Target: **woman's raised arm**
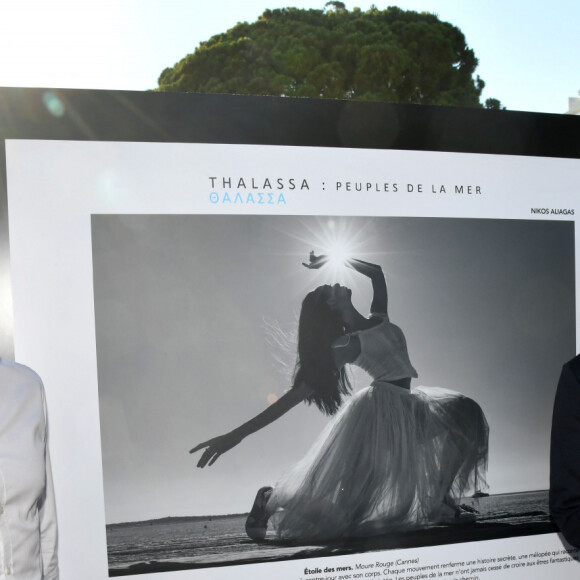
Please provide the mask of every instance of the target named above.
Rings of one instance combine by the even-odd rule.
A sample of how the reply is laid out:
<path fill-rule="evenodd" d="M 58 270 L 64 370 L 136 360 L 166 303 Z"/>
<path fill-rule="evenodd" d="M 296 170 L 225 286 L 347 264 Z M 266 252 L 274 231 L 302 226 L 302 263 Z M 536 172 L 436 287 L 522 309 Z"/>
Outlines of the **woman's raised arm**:
<path fill-rule="evenodd" d="M 189 453 L 194 453 L 205 448 L 204 451 L 196 466 L 202 468 L 208 465 L 212 465 L 222 454 L 236 446 L 246 437 L 275 421 L 305 399 L 312 391 L 306 383 L 301 382 L 288 391 L 279 399 L 253 418 L 230 432 L 203 442 L 191 449 Z"/>
<path fill-rule="evenodd" d="M 359 273 L 368 277 L 372 281 L 373 295 L 373 299 L 371 305 L 371 313 L 382 314 L 388 314 L 388 295 L 386 282 L 381 266 L 353 258 L 347 261 L 347 265 Z"/>

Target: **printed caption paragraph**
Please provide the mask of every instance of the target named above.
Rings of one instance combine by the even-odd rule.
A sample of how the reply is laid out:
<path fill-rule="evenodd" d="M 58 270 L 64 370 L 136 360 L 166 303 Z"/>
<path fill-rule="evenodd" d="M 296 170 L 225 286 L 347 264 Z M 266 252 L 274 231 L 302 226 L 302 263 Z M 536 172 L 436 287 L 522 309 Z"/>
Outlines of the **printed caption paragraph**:
<path fill-rule="evenodd" d="M 301 570 L 300 580 L 369 580 L 381 578 L 385 580 L 424 580 L 434 579 L 457 580 L 480 580 L 502 570 L 543 566 L 561 564 L 579 560 L 580 554 L 578 549 L 572 548 L 500 556 L 451 561 L 433 564 L 422 564 L 419 558 L 398 559 L 392 560 L 381 556 L 374 563 L 359 563 L 342 566 L 333 565 L 325 566 L 307 566 Z"/>

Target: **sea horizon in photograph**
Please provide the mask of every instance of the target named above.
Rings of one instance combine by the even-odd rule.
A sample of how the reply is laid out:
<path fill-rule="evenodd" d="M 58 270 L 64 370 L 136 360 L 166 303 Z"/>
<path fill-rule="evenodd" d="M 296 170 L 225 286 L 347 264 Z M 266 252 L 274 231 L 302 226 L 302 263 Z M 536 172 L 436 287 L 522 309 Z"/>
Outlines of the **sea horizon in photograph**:
<path fill-rule="evenodd" d="M 216 515 L 181 517 L 168 517 L 152 520 L 111 524 L 107 525 L 107 539 L 110 576 L 158 572 L 172 570 L 317 557 L 321 556 L 445 544 L 557 532 L 549 517 L 548 490 L 497 494 L 477 498 L 469 497 L 463 498 L 462 503 L 472 507 L 479 512 L 476 522 L 459 525 L 434 525 L 402 533 L 389 533 L 371 538 L 345 539 L 329 543 L 301 544 L 278 541 L 273 533 L 267 535 L 265 542 L 255 543 L 246 536 L 244 529 L 246 514 Z"/>

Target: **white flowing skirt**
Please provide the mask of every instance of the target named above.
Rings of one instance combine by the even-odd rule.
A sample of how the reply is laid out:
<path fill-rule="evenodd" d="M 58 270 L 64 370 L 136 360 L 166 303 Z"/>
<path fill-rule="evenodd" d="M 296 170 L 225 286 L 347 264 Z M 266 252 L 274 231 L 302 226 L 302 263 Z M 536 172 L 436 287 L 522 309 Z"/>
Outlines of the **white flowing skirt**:
<path fill-rule="evenodd" d="M 472 400 L 456 392 L 438 387 L 416 387 L 410 391 L 385 382 L 375 381 L 373 385 L 356 393 L 327 426 L 304 458 L 282 477 L 275 487 L 268 502 L 267 510 L 272 514 L 270 522 L 280 539 L 305 540 L 323 540 L 345 537 L 367 536 L 422 526 L 438 520 L 445 495 L 457 500 L 469 490 L 485 489 L 485 471 L 487 466 L 488 426 L 481 408 Z"/>

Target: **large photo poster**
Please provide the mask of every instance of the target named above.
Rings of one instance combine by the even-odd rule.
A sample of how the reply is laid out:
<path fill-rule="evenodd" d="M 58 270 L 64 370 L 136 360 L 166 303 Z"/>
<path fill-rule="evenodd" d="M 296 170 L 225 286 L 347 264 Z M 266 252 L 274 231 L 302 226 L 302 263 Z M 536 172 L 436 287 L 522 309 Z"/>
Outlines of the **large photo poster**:
<path fill-rule="evenodd" d="M 444 153 L 230 145 L 8 141 L 7 162 L 16 355 L 36 368 L 45 380 L 51 420 L 51 440 L 65 570 L 93 578 L 146 573 L 159 578 L 334 578 L 523 577 L 577 574 L 576 552 L 562 543 L 547 513 L 551 408 L 561 365 L 576 354 L 576 191 L 580 170 L 577 160 Z M 201 469 L 206 446 L 189 455 L 196 446 L 231 431 L 292 397 L 305 299 L 316 288 L 328 294 L 323 303 L 350 314 L 332 345 L 347 368 L 351 391 L 330 418 L 313 405 L 297 404 Z M 259 488 L 284 489 L 262 542 L 248 538 L 244 525 Z M 328 490 L 329 475 L 341 471 L 346 487 Z M 377 265 L 387 285 L 384 292 L 365 268 Z M 385 369 L 399 356 L 399 370 Z M 453 487 L 461 473 L 464 485 Z"/>
<path fill-rule="evenodd" d="M 561 356 L 574 354 L 574 226 L 573 222 L 482 219 L 276 216 L 186 216 L 96 215 L 92 220 L 99 396 L 110 566 L 118 573 L 128 565 L 155 559 L 170 567 L 177 556 L 195 565 L 289 558 L 297 553 L 317 555 L 323 547 L 264 545 L 261 557 L 245 536 L 244 521 L 256 491 L 262 484 L 273 484 L 305 454 L 328 420 L 314 409 L 301 408 L 223 457 L 216 466 L 195 472 L 184 454 L 188 446 L 240 425 L 281 395 L 292 382 L 300 302 L 313 287 L 340 282 L 351 288 L 358 311 L 368 314 L 372 300 L 370 281 L 337 263 L 313 272 L 302 267 L 308 248 L 314 245 L 331 254 L 339 250 L 382 264 L 388 280 L 390 318 L 404 329 L 413 363 L 421 371 L 416 383 L 449 387 L 480 403 L 489 424 L 491 440 L 487 486 L 470 490 L 473 508 L 480 513 L 477 526 L 461 527 L 461 534 L 436 520 L 419 533 L 415 528 L 388 537 L 388 547 L 489 539 L 550 530 L 547 515 L 547 462 L 553 370 Z M 352 381 L 355 391 L 371 384 L 373 377 L 357 375 Z M 358 539 L 334 550 L 365 550 L 367 546 Z M 329 462 L 347 460 L 340 448 Z M 377 445 L 368 434 L 359 445 Z M 409 449 L 404 461 L 417 461 Z M 330 520 L 339 506 L 322 516 Z"/>

